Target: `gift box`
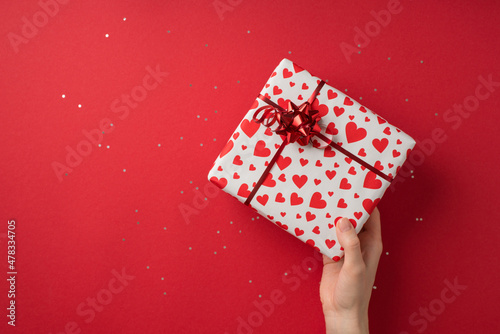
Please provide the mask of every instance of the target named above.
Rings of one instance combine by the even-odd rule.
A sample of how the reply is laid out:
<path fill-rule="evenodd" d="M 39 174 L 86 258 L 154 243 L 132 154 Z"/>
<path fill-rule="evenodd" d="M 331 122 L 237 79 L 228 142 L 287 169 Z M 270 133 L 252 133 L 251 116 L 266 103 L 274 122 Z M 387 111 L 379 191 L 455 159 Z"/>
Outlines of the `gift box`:
<path fill-rule="evenodd" d="M 335 233 L 335 225 L 340 218 L 347 217 L 359 232 L 416 143 L 411 137 L 347 95 L 331 86 L 288 59 L 283 59 L 274 71 L 250 109 L 216 159 L 208 175 L 210 181 L 284 230 L 336 261 L 344 255 Z"/>

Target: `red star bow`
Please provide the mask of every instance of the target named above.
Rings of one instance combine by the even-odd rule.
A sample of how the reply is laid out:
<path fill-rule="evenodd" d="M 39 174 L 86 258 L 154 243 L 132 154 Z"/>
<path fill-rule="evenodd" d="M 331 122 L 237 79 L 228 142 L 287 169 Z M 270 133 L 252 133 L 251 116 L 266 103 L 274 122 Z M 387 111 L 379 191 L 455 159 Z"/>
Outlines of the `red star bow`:
<path fill-rule="evenodd" d="M 286 137 L 286 143 L 292 143 L 297 142 L 302 145 L 307 145 L 313 136 L 321 132 L 321 130 L 318 124 L 321 118 L 318 110 L 313 110 L 308 100 L 297 107 L 293 102 L 289 101 L 286 109 L 284 109 L 279 106 L 274 106 L 270 105 L 259 108 L 254 114 L 253 119 L 256 123 L 261 123 L 267 127 L 271 126 L 276 122 L 278 122 L 278 127 L 274 131 L 275 133 Z M 260 118 L 256 118 L 261 111 L 265 111 Z"/>

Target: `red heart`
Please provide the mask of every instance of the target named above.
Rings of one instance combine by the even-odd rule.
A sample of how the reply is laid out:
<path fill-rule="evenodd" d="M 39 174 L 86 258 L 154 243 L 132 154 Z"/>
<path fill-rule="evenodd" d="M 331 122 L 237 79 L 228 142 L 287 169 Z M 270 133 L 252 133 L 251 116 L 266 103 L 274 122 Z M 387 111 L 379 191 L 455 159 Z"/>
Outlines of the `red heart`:
<path fill-rule="evenodd" d="M 285 78 L 285 79 L 290 77 L 293 76 L 293 72 L 289 71 L 286 67 L 283 71 L 283 78 Z"/>
<path fill-rule="evenodd" d="M 283 197 L 282 193 L 278 193 L 276 196 L 275 201 L 281 203 L 285 202 L 285 198 Z"/>
<path fill-rule="evenodd" d="M 288 101 L 290 101 L 289 99 L 285 100 L 283 98 L 279 98 L 278 101 L 278 106 L 279 104 L 282 108 L 286 109 L 287 107 Z"/>
<path fill-rule="evenodd" d="M 393 157 L 395 158 L 399 156 L 400 156 L 401 153 L 398 151 L 394 149 L 392 153 L 393 153 Z"/>
<path fill-rule="evenodd" d="M 218 179 L 218 178 L 214 176 L 210 178 L 210 181 L 215 184 L 215 185 L 221 189 L 223 189 L 227 184 L 227 180 L 224 178 L 222 178 Z"/>
<path fill-rule="evenodd" d="M 266 83 L 265 88 L 268 88 L 270 85 L 271 84 Z M 272 77 L 272 76 L 271 75 L 271 77 Z"/>
<path fill-rule="evenodd" d="M 300 175 L 294 175 L 292 178 L 292 179 L 295 184 L 299 189 L 307 182 L 308 178 L 306 175 L 298 176 Z"/>
<path fill-rule="evenodd" d="M 335 128 L 335 124 L 332 122 L 330 122 L 327 127 L 326 129 L 326 133 L 329 134 L 334 135 L 338 134 L 338 129 Z"/>
<path fill-rule="evenodd" d="M 336 175 L 336 171 L 334 170 L 326 170 L 325 173 L 327 177 L 331 180 Z"/>
<path fill-rule="evenodd" d="M 258 107 L 259 103 L 259 101 L 257 100 L 255 100 L 252 105 L 250 109 L 254 109 Z"/>
<path fill-rule="evenodd" d="M 388 167 L 391 168 L 394 166 L 392 163 L 388 163 Z"/>
<path fill-rule="evenodd" d="M 304 70 L 303 68 L 298 65 L 297 66 L 294 62 L 293 65 L 295 73 L 298 73 Z"/>
<path fill-rule="evenodd" d="M 317 160 L 316 164 L 314 164 L 318 167 L 322 167 L 322 164 L 320 160 Z"/>
<path fill-rule="evenodd" d="M 279 178 L 278 179 L 283 182 L 286 182 L 286 178 L 285 174 L 281 174 Z"/>
<path fill-rule="evenodd" d="M 320 234 L 319 226 L 315 226 L 315 228 L 311 231 L 316 234 Z"/>
<path fill-rule="evenodd" d="M 301 158 L 300 160 L 300 164 L 303 166 L 307 165 L 308 161 L 309 160 Z"/>
<path fill-rule="evenodd" d="M 368 214 L 371 214 L 373 210 L 378 204 L 380 200 L 380 198 L 378 198 L 373 201 L 370 199 L 365 199 L 362 204 L 364 208 Z"/>
<path fill-rule="evenodd" d="M 366 153 L 364 149 L 365 148 L 361 148 L 358 153 L 358 155 L 364 157 L 366 156 Z"/>
<path fill-rule="evenodd" d="M 355 212 L 354 215 L 356 218 L 357 219 L 359 220 L 362 216 L 363 213 L 361 212 Z"/>
<path fill-rule="evenodd" d="M 312 195 L 309 206 L 313 208 L 322 209 L 326 207 L 327 203 L 322 198 L 322 196 L 320 192 L 316 192 Z"/>
<path fill-rule="evenodd" d="M 272 136 L 273 134 L 272 130 L 268 127 L 268 129 L 267 127 L 264 133 L 265 135 Z"/>
<path fill-rule="evenodd" d="M 254 151 L 254 155 L 257 156 L 262 157 L 266 157 L 270 155 L 271 153 L 270 149 L 266 148 L 266 144 L 265 141 L 261 140 L 259 140 L 256 145 Z"/>
<path fill-rule="evenodd" d="M 353 226 L 355 229 L 357 225 L 357 222 L 353 219 L 349 219 L 349 220 Z"/>
<path fill-rule="evenodd" d="M 311 213 L 312 212 L 307 211 L 309 212 L 306 212 L 306 219 L 307 221 L 311 221 L 315 219 L 316 217 L 316 215 Z"/>
<path fill-rule="evenodd" d="M 273 175 L 270 173 L 269 172 L 265 179 L 262 184 L 262 185 L 268 187 L 274 187 L 276 184 L 276 182 L 277 181 L 273 180 Z"/>
<path fill-rule="evenodd" d="M 399 145 L 403 143 L 402 142 L 399 138 L 397 141 L 398 146 Z"/>
<path fill-rule="evenodd" d="M 377 189 L 381 188 L 382 184 L 382 182 L 376 178 L 376 174 L 370 171 L 369 171 L 366 176 L 364 181 L 364 185 L 362 185 L 366 188 L 373 189 Z"/>
<path fill-rule="evenodd" d="M 284 224 L 282 224 L 282 223 L 278 221 L 274 222 L 280 227 L 284 229 L 284 230 L 288 230 L 288 226 Z"/>
<path fill-rule="evenodd" d="M 329 229 L 331 229 L 336 225 L 332 224 L 329 223 L 328 225 Z"/>
<path fill-rule="evenodd" d="M 344 101 L 344 105 L 349 105 L 347 106 L 353 105 L 353 103 L 350 99 L 350 98 L 346 96 Z"/>
<path fill-rule="evenodd" d="M 370 119 L 367 117 L 365 117 L 365 122 L 370 122 Z"/>
<path fill-rule="evenodd" d="M 303 98 L 301 94 L 298 94 L 300 95 L 296 98 L 299 100 L 303 100 Z"/>
<path fill-rule="evenodd" d="M 231 151 L 234 145 L 233 141 L 231 140 L 229 140 L 224 147 L 219 156 L 221 158 L 226 155 L 229 151 Z"/>
<path fill-rule="evenodd" d="M 309 88 L 306 83 L 303 83 L 302 88 L 303 90 L 307 90 Z"/>
<path fill-rule="evenodd" d="M 294 231 L 296 236 L 300 236 L 304 234 L 304 231 L 300 229 L 297 227 Z"/>
<path fill-rule="evenodd" d="M 220 166 L 218 166 L 217 170 L 219 171 L 223 171 L 222 167 Z"/>
<path fill-rule="evenodd" d="M 290 81 L 289 83 L 290 87 L 292 87 L 296 84 L 295 83 Z"/>
<path fill-rule="evenodd" d="M 298 148 L 299 153 L 301 153 L 305 150 L 303 148 Z"/>
<path fill-rule="evenodd" d="M 383 170 L 384 168 L 381 163 L 380 161 L 376 161 L 375 165 L 373 166 L 379 170 Z"/>
<path fill-rule="evenodd" d="M 267 216 L 270 220 L 274 220 L 274 217 L 270 215 L 267 215 Z"/>
<path fill-rule="evenodd" d="M 352 159 L 348 157 L 345 157 L 345 160 L 349 165 L 352 161 Z M 362 165 L 361 167 L 363 167 Z"/>
<path fill-rule="evenodd" d="M 237 194 L 242 197 L 246 198 L 250 195 L 250 191 L 248 189 L 248 185 L 244 183 L 240 187 Z"/>
<path fill-rule="evenodd" d="M 337 93 L 330 89 L 329 91 L 328 89 L 328 99 L 333 99 L 337 97 L 338 95 Z"/>
<path fill-rule="evenodd" d="M 286 212 L 280 212 L 280 214 L 283 218 L 284 217 L 286 216 Z"/>
<path fill-rule="evenodd" d="M 343 114 L 345 110 L 343 109 L 345 108 L 340 107 L 340 108 L 337 106 L 334 107 L 334 112 L 337 117 L 338 117 Z"/>
<path fill-rule="evenodd" d="M 331 217 L 330 213 L 327 213 L 326 216 L 326 218 L 331 218 Z"/>
<path fill-rule="evenodd" d="M 335 161 L 334 168 L 338 168 L 340 165 L 336 162 Z"/>
<path fill-rule="evenodd" d="M 299 214 L 297 214 L 296 217 L 297 219 L 301 219 L 303 217 Z"/>
<path fill-rule="evenodd" d="M 336 205 L 340 208 L 347 208 L 347 204 L 345 202 L 343 198 L 342 198 L 338 201 L 338 205 Z"/>
<path fill-rule="evenodd" d="M 326 246 L 330 249 L 336 244 L 336 241 L 334 240 L 326 239 L 325 242 Z"/>
<path fill-rule="evenodd" d="M 269 197 L 266 193 L 265 195 L 259 196 L 257 196 L 257 200 L 261 205 L 265 206 L 269 198 Z"/>
<path fill-rule="evenodd" d="M 292 160 L 290 157 L 287 157 L 279 156 L 276 162 L 276 163 L 280 169 L 281 170 L 283 170 L 291 164 Z"/>
<path fill-rule="evenodd" d="M 246 150 L 247 148 L 248 147 L 244 145 L 240 146 L 242 147 L 242 150 Z"/>
<path fill-rule="evenodd" d="M 349 119 L 352 120 L 354 119 L 354 115 L 349 115 Z"/>
<path fill-rule="evenodd" d="M 317 185 L 321 183 L 321 180 L 319 179 L 314 179 L 315 186 L 316 185 Z"/>
<path fill-rule="evenodd" d="M 340 189 L 347 189 L 345 190 L 351 189 L 352 185 L 348 182 L 347 178 L 343 178 L 341 181 L 340 185 Z"/>
<path fill-rule="evenodd" d="M 355 142 L 361 140 L 366 137 L 367 133 L 365 129 L 363 128 L 358 128 L 355 122 L 348 122 L 346 126 L 346 132 L 347 142 L 350 143 Z"/>
<path fill-rule="evenodd" d="M 377 116 L 377 117 L 379 124 L 387 123 L 386 122 L 386 120 L 385 120 L 379 116 Z"/>
<path fill-rule="evenodd" d="M 273 93 L 274 95 L 278 95 L 282 93 L 282 91 L 278 86 L 274 86 L 273 89 Z"/>
<path fill-rule="evenodd" d="M 243 132 L 250 138 L 256 133 L 260 126 L 260 124 L 255 122 L 244 119 L 241 124 L 240 126 Z"/>
<path fill-rule="evenodd" d="M 354 198 L 359 198 L 359 196 L 356 192 L 354 195 Z"/>
<path fill-rule="evenodd" d="M 291 205 L 299 205 L 303 203 L 303 198 L 299 197 L 297 193 L 292 193 L 291 196 L 291 201 L 290 199 Z"/>
<path fill-rule="evenodd" d="M 375 139 L 372 142 L 372 143 L 375 148 L 381 153 L 385 150 L 389 143 L 388 139 L 386 138 L 381 139 L 383 140 Z"/>
<path fill-rule="evenodd" d="M 367 112 L 364 106 L 361 106 L 359 109 L 361 112 L 366 113 Z"/>
<path fill-rule="evenodd" d="M 324 151 L 324 157 L 333 157 L 337 154 L 336 153 L 332 148 L 331 146 L 327 146 Z"/>
<path fill-rule="evenodd" d="M 383 132 L 388 135 L 391 135 L 391 132 L 389 127 L 386 127 Z"/>
<path fill-rule="evenodd" d="M 236 171 L 233 175 L 233 179 L 239 179 L 240 177 L 238 173 Z"/>
<path fill-rule="evenodd" d="M 234 159 L 233 160 L 233 164 L 238 165 L 242 165 L 243 163 L 243 162 L 240 157 L 239 155 L 236 155 Z"/>
<path fill-rule="evenodd" d="M 329 110 L 328 106 L 324 104 L 319 104 L 319 100 L 317 99 L 316 98 L 313 102 L 312 107 L 313 110 L 317 110 L 319 111 L 318 113 L 319 117 L 323 117 L 328 114 Z"/>
<path fill-rule="evenodd" d="M 355 170 L 355 168 L 356 167 L 352 166 L 351 167 L 348 172 L 348 173 L 352 175 L 356 175 L 357 174 Z"/>
<path fill-rule="evenodd" d="M 234 138 L 232 139 L 237 139 L 239 136 L 239 132 L 235 132 L 232 137 Z"/>
<path fill-rule="evenodd" d="M 331 197 L 334 193 L 333 191 L 328 191 L 328 195 Z M 327 215 L 329 215 L 328 213 Z"/>
<path fill-rule="evenodd" d="M 272 77 L 273 77 L 278 73 L 274 72 L 273 72 L 271 76 Z"/>
<path fill-rule="evenodd" d="M 252 171 L 256 170 L 255 166 L 252 164 L 249 166 L 249 170 Z"/>

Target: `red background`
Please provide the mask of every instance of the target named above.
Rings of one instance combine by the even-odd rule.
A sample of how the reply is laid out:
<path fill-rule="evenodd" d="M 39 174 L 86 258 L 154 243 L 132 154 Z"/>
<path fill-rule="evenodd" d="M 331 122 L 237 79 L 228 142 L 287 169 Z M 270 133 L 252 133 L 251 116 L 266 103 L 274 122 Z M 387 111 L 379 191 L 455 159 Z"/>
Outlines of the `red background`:
<path fill-rule="evenodd" d="M 374 19 L 370 12 L 387 8 L 388 0 L 366 1 L 230 1 L 230 9 L 219 16 L 212 1 L 119 1 L 73 1 L 59 5 L 59 12 L 15 49 L 8 36 L 21 35 L 24 15 L 30 22 L 41 8 L 37 1 L 3 1 L 0 5 L 1 66 L 0 140 L 2 144 L 0 227 L 2 270 L 7 277 L 7 220 L 16 219 L 16 328 L 7 325 L 8 287 L 4 279 L 0 285 L 1 333 L 61 333 L 74 322 L 82 333 L 237 333 L 238 317 L 260 319 L 254 302 L 268 301 L 272 290 L 280 289 L 286 299 L 253 329 L 254 333 L 324 333 L 324 324 L 318 292 L 321 269 L 317 262 L 305 262 L 312 268 L 303 279 L 291 269 L 313 254 L 313 249 L 267 222 L 223 192 L 208 200 L 185 220 L 179 208 L 193 207 L 197 187 L 203 192 L 212 163 L 279 61 L 285 56 L 372 109 L 419 141 L 431 138 L 435 128 L 442 128 L 447 138 L 434 149 L 401 183 L 393 184 L 380 204 L 384 246 L 370 306 L 371 333 L 496 333 L 498 329 L 498 195 L 498 133 L 500 88 L 496 88 L 468 117 L 445 118 L 446 111 L 475 93 L 481 75 L 500 82 L 498 23 L 500 7 L 497 1 L 401 1 L 401 10 L 348 61 L 340 49 L 342 41 L 355 47 L 356 26 L 363 30 Z M 60 182 L 51 164 L 55 161 L 65 164 L 67 144 L 74 149 L 85 138 L 81 130 L 93 130 L 107 117 L 113 122 L 113 131 L 103 135 L 102 147 L 92 146 L 92 152 Z M 123 120 L 110 107 L 113 101 L 142 84 L 147 65 L 169 73 Z M 78 306 L 89 298 L 105 298 L 113 270 L 122 271 L 133 277 L 92 320 L 77 313 Z M 467 287 L 450 304 L 440 301 L 446 280 L 455 281 Z M 417 313 L 430 306 L 439 313 L 428 320 Z"/>

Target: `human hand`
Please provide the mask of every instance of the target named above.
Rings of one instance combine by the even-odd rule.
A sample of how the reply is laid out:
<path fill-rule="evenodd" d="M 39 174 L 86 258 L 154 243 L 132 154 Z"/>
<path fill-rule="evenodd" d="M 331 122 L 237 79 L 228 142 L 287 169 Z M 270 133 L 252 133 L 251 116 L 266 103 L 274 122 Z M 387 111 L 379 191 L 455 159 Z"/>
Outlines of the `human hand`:
<path fill-rule="evenodd" d="M 365 334 L 369 332 L 368 325 L 368 306 L 382 249 L 380 214 L 376 207 L 358 235 L 349 220 L 345 218 L 340 219 L 336 226 L 336 231 L 340 244 L 344 249 L 344 257 L 337 262 L 323 255 L 324 266 L 320 286 L 320 294 L 325 320 L 327 334 Z"/>

